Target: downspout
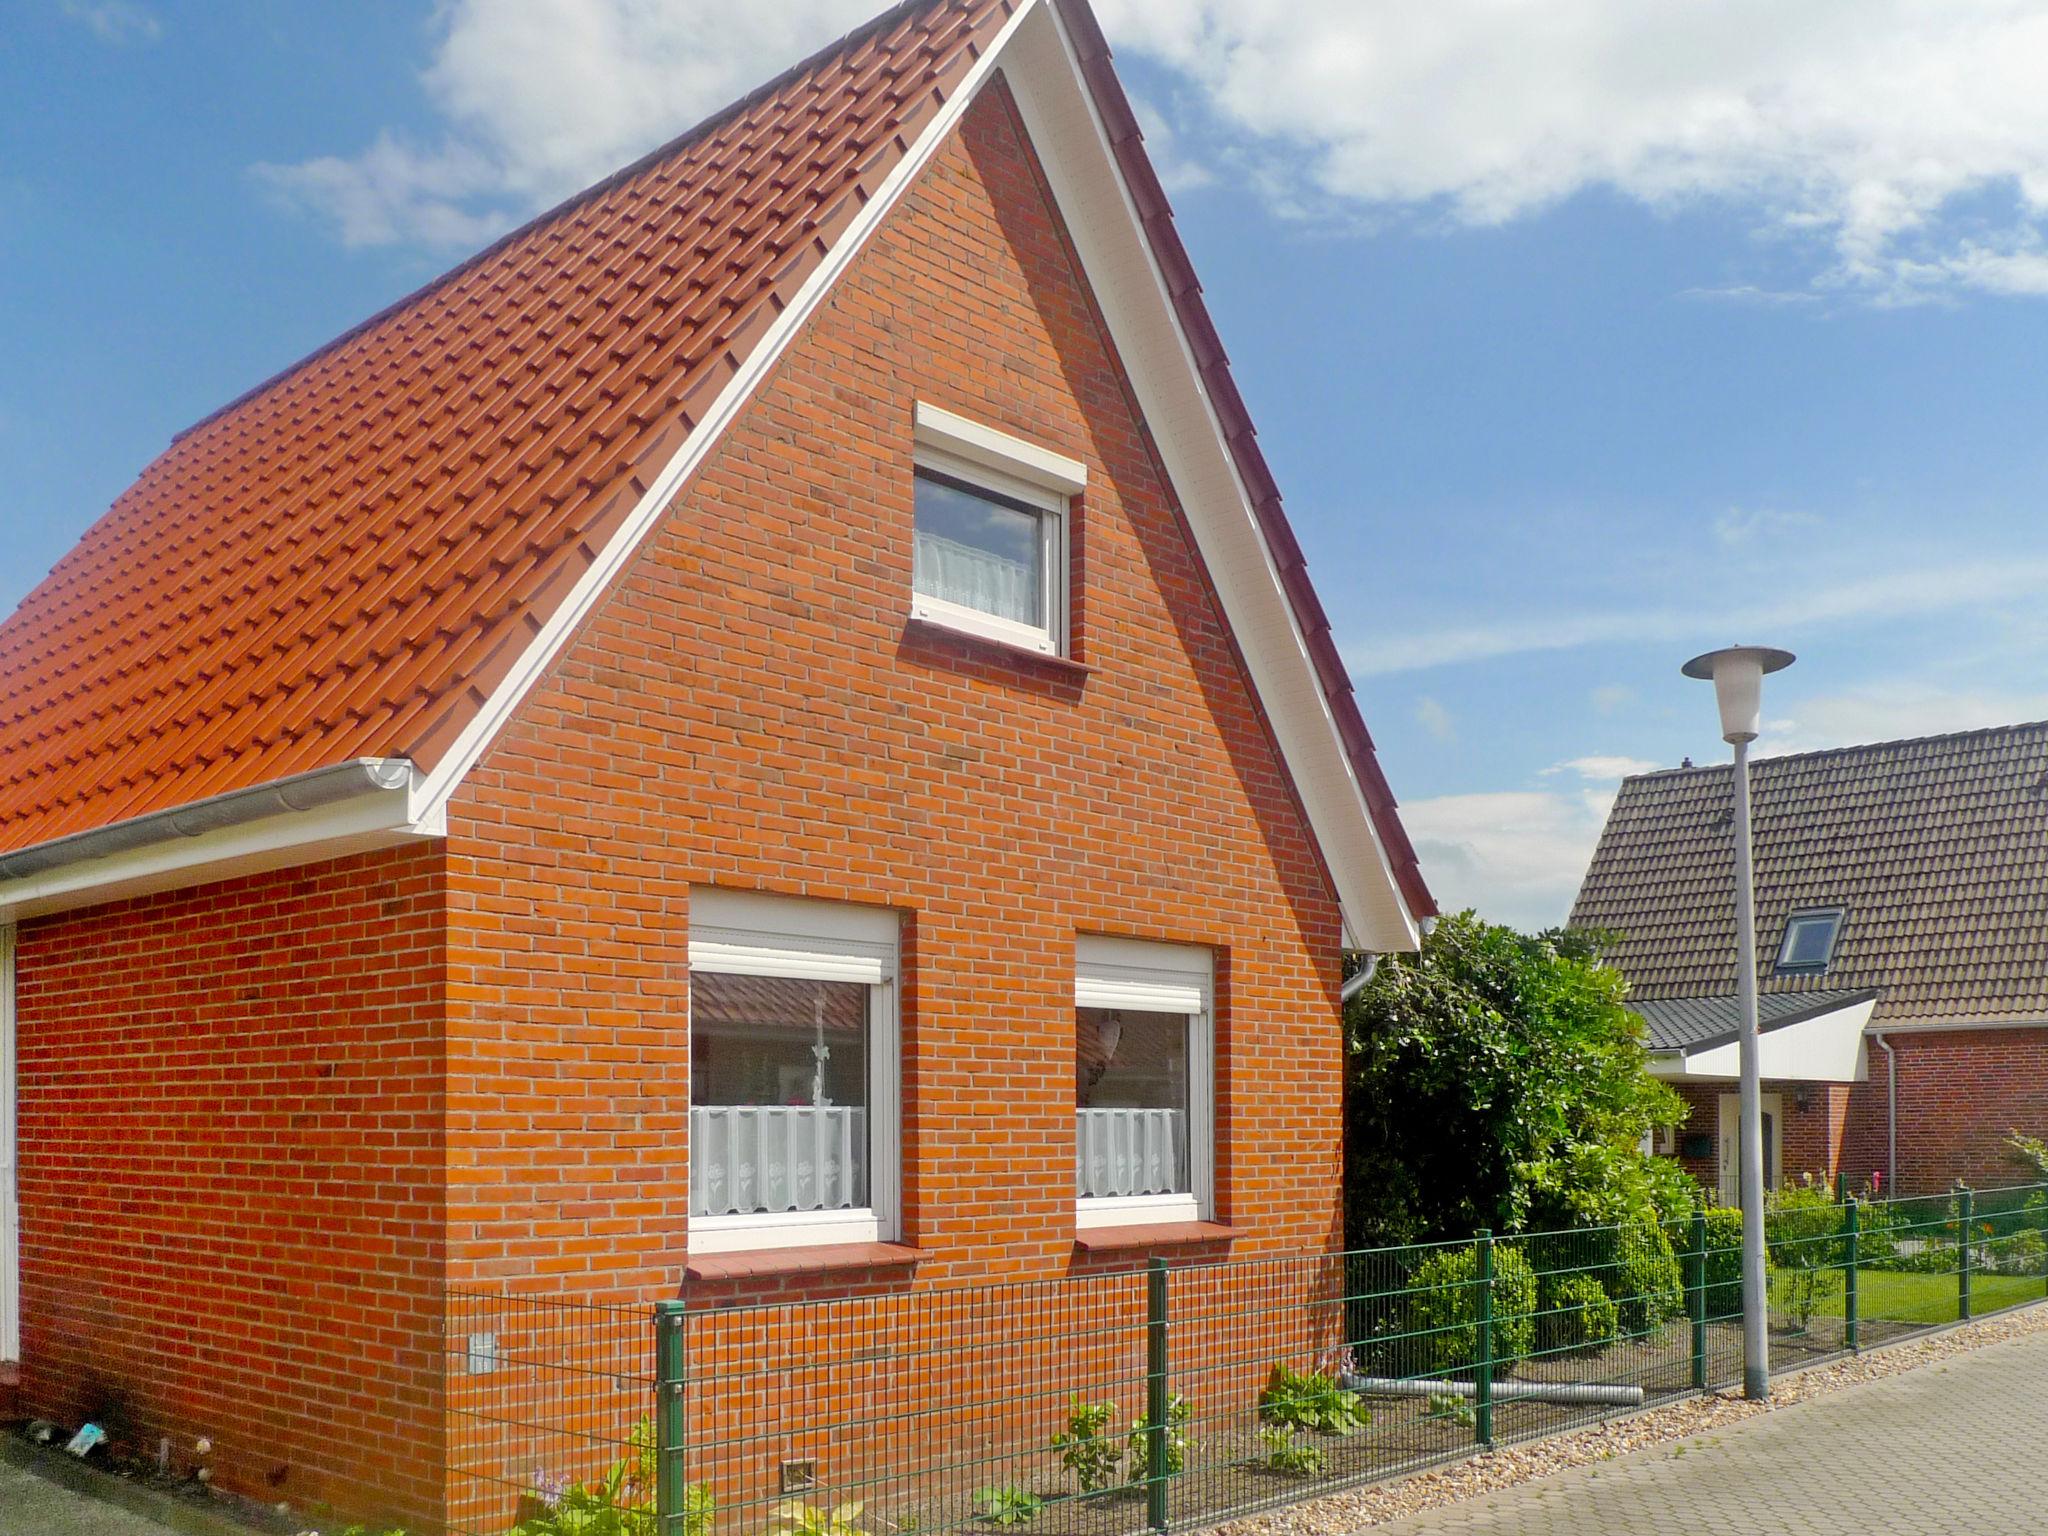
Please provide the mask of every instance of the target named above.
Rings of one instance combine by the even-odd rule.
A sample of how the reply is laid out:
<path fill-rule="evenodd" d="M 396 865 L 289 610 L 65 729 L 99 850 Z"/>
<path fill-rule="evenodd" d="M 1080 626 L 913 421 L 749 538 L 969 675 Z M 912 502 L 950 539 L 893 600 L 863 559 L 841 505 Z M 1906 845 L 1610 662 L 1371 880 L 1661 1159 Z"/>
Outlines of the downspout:
<path fill-rule="evenodd" d="M 1340 1003 L 1347 1004 L 1372 980 L 1381 958 L 1378 953 L 1368 953 L 1362 968 L 1351 977 L 1344 981 L 1340 989 Z"/>
<path fill-rule="evenodd" d="M 1897 1198 L 1896 1144 L 1897 1124 L 1897 1071 L 1895 1050 L 1887 1041 L 1882 1031 L 1874 1031 L 1869 1038 L 1885 1052 L 1887 1059 L 1887 1135 L 1886 1198 Z"/>

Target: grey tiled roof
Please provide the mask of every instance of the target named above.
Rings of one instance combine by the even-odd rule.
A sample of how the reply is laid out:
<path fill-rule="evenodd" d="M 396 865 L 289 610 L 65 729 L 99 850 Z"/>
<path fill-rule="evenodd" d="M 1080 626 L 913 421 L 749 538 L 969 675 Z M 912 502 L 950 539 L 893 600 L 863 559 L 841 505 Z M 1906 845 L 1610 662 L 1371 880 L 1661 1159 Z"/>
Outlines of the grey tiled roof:
<path fill-rule="evenodd" d="M 2048 1018 L 2048 722 L 1760 760 L 1752 765 L 1760 979 L 1766 994 L 1873 988 L 1881 992 L 1873 1020 Z M 1730 767 L 1723 765 L 1644 774 L 1624 781 L 1573 909 L 1572 924 L 1612 929 L 1622 936 L 1609 955 L 1630 980 L 1632 1001 L 1725 995 L 1735 989 Z M 1831 965 L 1822 977 L 1770 974 L 1790 911 L 1833 905 L 1848 909 Z"/>
<path fill-rule="evenodd" d="M 1738 1030 L 1738 1000 L 1733 993 L 1723 995 L 1658 999 L 1631 999 L 1630 1007 L 1646 1021 L 1651 1049 L 1661 1051 L 1684 1050 L 1733 1040 Z M 1876 995 L 1870 990 L 1829 989 L 1765 994 L 1759 997 L 1759 1027 L 1762 1032 L 1796 1023 Z"/>

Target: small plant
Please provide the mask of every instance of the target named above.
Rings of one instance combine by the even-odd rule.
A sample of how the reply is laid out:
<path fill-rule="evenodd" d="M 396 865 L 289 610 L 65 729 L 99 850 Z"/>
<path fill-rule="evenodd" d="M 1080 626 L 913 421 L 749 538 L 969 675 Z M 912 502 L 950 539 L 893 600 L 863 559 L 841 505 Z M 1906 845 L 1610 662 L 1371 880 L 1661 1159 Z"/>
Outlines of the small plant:
<path fill-rule="evenodd" d="M 1470 1429 L 1476 1425 L 1476 1413 L 1469 1401 L 1455 1394 L 1443 1393 L 1433 1393 L 1428 1396 L 1425 1405 L 1425 1417 L 1449 1421 Z"/>
<path fill-rule="evenodd" d="M 1166 1416 L 1164 1475 L 1170 1477 L 1180 1475 L 1185 1469 L 1187 1457 L 1195 1442 L 1186 1434 L 1186 1427 L 1193 1419 L 1193 1407 L 1182 1395 L 1174 1394 L 1169 1397 Z M 1133 1425 L 1127 1440 L 1127 1453 L 1129 1460 L 1128 1482 L 1141 1483 L 1152 1477 L 1149 1465 L 1151 1431 L 1142 1415 Z"/>
<path fill-rule="evenodd" d="M 2037 1180 L 2048 1181 L 2048 1141 L 2026 1135 L 2015 1129 L 2010 1132 L 2006 1140 L 2006 1144 L 2014 1160 L 2030 1171 Z"/>
<path fill-rule="evenodd" d="M 583 1485 L 542 1479 L 536 1490 L 545 1507 L 521 1520 L 508 1536 L 655 1536 L 656 1445 L 652 1422 L 643 1418 L 629 1432 L 630 1454 L 611 1464 L 601 1476 Z M 685 1487 L 684 1524 L 685 1536 L 708 1536 L 715 1510 L 715 1499 L 708 1485 L 698 1483 Z"/>
<path fill-rule="evenodd" d="M 1267 1424 L 1291 1431 L 1297 1430 L 1332 1435 L 1345 1435 L 1368 1424 L 1370 1417 L 1357 1393 L 1343 1389 L 1336 1377 L 1323 1371 L 1295 1372 L 1282 1362 L 1274 1361 L 1258 1401 L 1258 1417 Z"/>
<path fill-rule="evenodd" d="M 1051 1445 L 1058 1453 L 1061 1464 L 1073 1475 L 1082 1494 L 1099 1493 L 1112 1485 L 1124 1455 L 1124 1445 L 1110 1430 L 1118 1411 L 1114 1403 L 1086 1404 L 1077 1393 L 1071 1400 L 1068 1424 L 1052 1436 Z"/>
<path fill-rule="evenodd" d="M 785 1500 L 777 1505 L 773 1530 L 777 1536 L 864 1536 L 860 1521 L 865 1506 L 860 1502 L 849 1501 L 826 1507 L 795 1500 Z"/>
<path fill-rule="evenodd" d="M 1276 1424 L 1260 1428 L 1257 1435 L 1267 1451 L 1266 1465 L 1274 1471 L 1299 1476 L 1313 1476 L 1323 1472 L 1326 1459 L 1323 1449 L 1314 1445 L 1297 1443 L 1291 1430 Z"/>
<path fill-rule="evenodd" d="M 1026 1524 L 1036 1519 L 1041 1512 L 1045 1501 L 1039 1496 L 1021 1487 L 1020 1486 L 987 1487 L 978 1491 L 975 1501 L 984 1522 L 1002 1527 L 1012 1527 Z"/>

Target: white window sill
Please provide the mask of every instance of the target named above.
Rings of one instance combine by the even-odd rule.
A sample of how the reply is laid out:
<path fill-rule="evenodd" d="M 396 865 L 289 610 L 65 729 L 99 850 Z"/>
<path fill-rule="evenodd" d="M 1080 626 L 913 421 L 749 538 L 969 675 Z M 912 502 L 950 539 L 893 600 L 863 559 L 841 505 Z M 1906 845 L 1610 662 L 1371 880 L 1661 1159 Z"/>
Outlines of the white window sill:
<path fill-rule="evenodd" d="M 1192 1193 L 1144 1196 L 1085 1198 L 1076 1201 L 1076 1228 L 1083 1231 L 1093 1228 L 1176 1224 L 1206 1221 L 1198 1200 Z"/>
<path fill-rule="evenodd" d="M 1047 630 L 1009 620 L 940 598 L 914 593 L 911 612 L 911 619 L 1051 659 L 1059 656 L 1059 646 Z"/>
<path fill-rule="evenodd" d="M 837 1212 L 807 1212 L 781 1216 L 698 1216 L 690 1219 L 688 1249 L 692 1255 L 748 1252 L 817 1246 L 876 1243 L 885 1241 L 879 1219 L 871 1209 Z"/>

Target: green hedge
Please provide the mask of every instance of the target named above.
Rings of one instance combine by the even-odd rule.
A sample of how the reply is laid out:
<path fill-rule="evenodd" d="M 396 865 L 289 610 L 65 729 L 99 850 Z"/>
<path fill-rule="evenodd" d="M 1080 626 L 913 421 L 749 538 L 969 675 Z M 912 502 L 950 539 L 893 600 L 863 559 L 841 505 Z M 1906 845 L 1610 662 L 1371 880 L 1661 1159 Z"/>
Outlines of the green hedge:
<path fill-rule="evenodd" d="M 1425 1370 L 1431 1374 L 1470 1371 L 1477 1359 L 1480 1304 L 1476 1245 L 1437 1251 L 1417 1268 L 1409 1284 L 1408 1330 L 1416 1335 Z M 1534 1346 L 1537 1285 L 1535 1274 L 1519 1247 L 1501 1242 L 1493 1248 L 1493 1361 L 1502 1368 L 1530 1354 Z"/>
<path fill-rule="evenodd" d="M 1573 1271 L 1543 1277 L 1542 1308 L 1537 1321 L 1537 1348 L 1544 1352 L 1596 1349 L 1614 1341 L 1621 1329 L 1616 1306 L 1597 1277 L 1583 1271 Z"/>

